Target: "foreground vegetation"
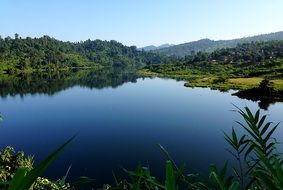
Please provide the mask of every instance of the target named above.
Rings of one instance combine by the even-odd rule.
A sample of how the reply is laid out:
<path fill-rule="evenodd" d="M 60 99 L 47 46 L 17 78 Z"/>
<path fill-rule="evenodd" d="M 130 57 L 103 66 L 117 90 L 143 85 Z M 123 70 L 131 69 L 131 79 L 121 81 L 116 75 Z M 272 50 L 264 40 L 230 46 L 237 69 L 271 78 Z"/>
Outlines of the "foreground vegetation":
<path fill-rule="evenodd" d="M 165 153 L 167 160 L 165 167 L 166 178 L 164 183 L 158 181 L 155 177 L 150 174 L 150 168 L 140 166 L 134 171 L 124 170 L 127 175 L 123 180 L 119 180 L 114 174 L 116 184 L 112 185 L 104 185 L 102 189 L 144 189 L 153 190 L 157 189 L 172 190 L 182 189 L 199 190 L 283 190 L 283 170 L 282 165 L 283 159 L 277 148 L 278 141 L 272 137 L 279 124 L 266 121 L 268 115 L 261 115 L 259 109 L 254 115 L 247 107 L 243 110 L 239 109 L 235 110 L 243 117 L 243 122 L 237 122 L 240 128 L 235 130 L 233 127 L 230 135 L 224 133 L 224 136 L 230 148 L 228 150 L 239 165 L 231 166 L 226 162 L 221 170 L 218 170 L 213 164 L 210 168 L 210 173 L 206 176 L 193 173 L 187 173 L 184 166 L 178 166 L 171 157 L 167 150 L 160 145 L 161 150 Z M 33 166 L 33 157 L 25 157 L 23 152 L 15 153 L 12 147 L 8 147 L 1 152 L 0 157 L 0 177 L 2 189 L 14 190 L 18 189 L 25 190 L 33 189 L 38 190 L 52 189 L 57 190 L 74 189 L 74 185 L 66 182 L 67 174 L 60 180 L 54 182 L 44 178 L 40 177 L 44 171 L 68 144 L 74 139 L 71 138 L 37 166 Z M 243 136 L 236 133 L 240 129 L 244 131 Z M 87 178 L 83 178 L 84 182 L 94 182 Z"/>

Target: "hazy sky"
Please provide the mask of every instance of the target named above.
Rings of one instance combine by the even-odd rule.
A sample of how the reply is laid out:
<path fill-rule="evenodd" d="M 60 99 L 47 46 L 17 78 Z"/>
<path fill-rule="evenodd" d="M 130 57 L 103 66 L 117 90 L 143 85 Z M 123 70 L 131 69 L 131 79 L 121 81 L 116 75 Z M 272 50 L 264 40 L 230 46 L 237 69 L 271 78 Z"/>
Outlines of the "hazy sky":
<path fill-rule="evenodd" d="M 138 47 L 148 45 L 158 45 L 166 43 L 178 44 L 203 38 L 220 39 L 229 39 L 259 34 L 274 32 L 283 30 L 283 0 L 1 0 L 0 5 L 0 35 L 3 37 L 8 36 L 14 36 L 14 33 L 18 33 L 24 37 L 29 36 L 33 37 L 37 36 L 48 35 L 64 41 L 77 41 L 89 39 L 116 40 L 128 45 L 137 45 Z"/>

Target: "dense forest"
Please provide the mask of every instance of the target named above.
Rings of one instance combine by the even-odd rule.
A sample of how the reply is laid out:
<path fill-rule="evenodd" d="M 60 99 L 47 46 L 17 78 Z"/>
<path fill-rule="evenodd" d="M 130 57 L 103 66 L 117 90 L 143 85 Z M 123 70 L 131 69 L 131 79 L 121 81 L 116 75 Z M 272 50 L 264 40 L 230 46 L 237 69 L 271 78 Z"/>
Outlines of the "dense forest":
<path fill-rule="evenodd" d="M 190 64 L 191 63 L 208 62 L 212 63 L 229 64 L 239 63 L 248 64 L 257 64 L 265 62 L 269 62 L 283 57 L 283 41 L 270 41 L 268 42 L 258 42 L 246 43 L 238 45 L 234 48 L 225 48 L 216 50 L 211 53 L 203 52 L 192 52 L 192 54 L 184 58 L 185 62 Z"/>
<path fill-rule="evenodd" d="M 239 44 L 255 42 L 263 42 L 270 41 L 283 40 L 283 32 L 275 32 L 277 33 L 272 33 L 243 38 L 230 40 L 217 40 L 203 39 L 196 41 L 191 42 L 172 46 L 155 50 L 153 52 L 159 53 L 170 56 L 175 55 L 173 56 L 185 57 L 183 56 L 189 55 L 194 52 L 202 51 L 203 52 L 212 52 L 218 49 L 227 48 L 233 48 L 237 46 Z"/>
<path fill-rule="evenodd" d="M 229 73 L 233 76 L 237 76 L 248 77 L 277 72 L 282 72 L 283 70 L 282 66 L 283 62 L 283 41 L 271 41 L 267 42 L 251 42 L 253 43 L 240 44 L 234 48 L 225 48 L 216 50 L 211 53 L 205 52 L 192 52 L 192 54 L 178 59 L 180 61 L 178 63 L 170 65 L 152 65 L 145 67 L 145 68 L 157 73 L 171 72 L 175 72 L 184 70 L 189 69 L 199 69 L 200 71 L 204 71 L 208 74 L 210 73 L 221 74 L 221 71 Z"/>
<path fill-rule="evenodd" d="M 175 78 L 189 81 L 184 85 L 190 87 L 208 87 L 221 90 L 238 89 L 242 90 L 252 88 L 259 85 L 263 79 L 270 79 L 276 90 L 283 90 L 283 41 L 269 41 L 267 42 L 256 42 L 240 44 L 233 48 L 228 48 L 218 49 L 210 53 L 206 52 L 192 52 L 192 54 L 178 59 L 178 63 L 161 65 L 148 65 L 140 72 L 144 75 Z"/>
<path fill-rule="evenodd" d="M 20 70 L 43 69 L 49 69 L 71 67 L 99 67 L 103 66 L 112 67 L 140 67 L 149 64 L 157 64 L 169 62 L 170 58 L 156 54 L 137 50 L 135 46 L 128 47 L 113 40 L 111 41 L 93 40 L 88 40 L 80 42 L 65 42 L 57 40 L 48 36 L 44 36 L 39 38 L 22 38 L 17 34 L 15 34 L 14 38 L 9 37 L 3 38 L 0 37 L 0 71 L 10 74 Z"/>
<path fill-rule="evenodd" d="M 231 48 L 225 48 L 217 49 L 211 52 L 201 51 L 191 51 L 189 55 L 182 57 L 170 56 L 138 50 L 135 46 L 128 47 L 118 42 L 114 41 L 90 40 L 78 42 L 65 42 L 57 40 L 48 36 L 44 36 L 39 38 L 21 38 L 17 33 L 13 38 L 9 37 L 3 38 L 0 37 L 0 70 L 2 82 L 7 80 L 5 75 L 12 75 L 18 78 L 25 75 L 24 73 L 39 73 L 43 71 L 51 71 L 66 70 L 82 68 L 95 68 L 96 70 L 104 68 L 111 70 L 121 69 L 125 71 L 143 68 L 140 74 L 147 76 L 157 75 L 158 76 L 185 79 L 190 81 L 186 86 L 198 86 L 207 87 L 207 86 L 226 89 L 244 89 L 258 84 L 263 78 L 267 78 L 271 80 L 281 80 L 279 81 L 273 81 L 277 88 L 283 89 L 282 81 L 283 75 L 283 41 L 266 41 L 243 43 Z M 250 39 L 264 39 L 266 40 L 280 37 L 280 32 L 267 35 L 263 35 L 249 38 Z M 237 81 L 233 78 L 242 78 L 246 78 L 259 77 L 250 81 L 244 80 Z"/>

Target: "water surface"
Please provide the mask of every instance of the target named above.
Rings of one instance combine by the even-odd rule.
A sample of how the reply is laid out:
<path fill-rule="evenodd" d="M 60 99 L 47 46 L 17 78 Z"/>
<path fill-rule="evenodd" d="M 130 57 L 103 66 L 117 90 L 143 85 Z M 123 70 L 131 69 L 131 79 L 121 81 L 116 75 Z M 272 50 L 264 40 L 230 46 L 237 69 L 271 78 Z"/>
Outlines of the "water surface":
<path fill-rule="evenodd" d="M 73 179 L 79 176 L 88 176 L 96 179 L 98 183 L 112 182 L 112 169 L 119 174 L 122 167 L 133 169 L 140 162 L 150 167 L 153 174 L 162 178 L 165 157 L 157 146 L 158 142 L 167 149 L 178 164 L 185 162 L 189 171 L 201 170 L 206 171 L 211 163 L 221 166 L 225 160 L 231 157 L 225 149 L 227 145 L 224 140 L 222 131 L 230 132 L 232 126 L 236 127 L 235 120 L 242 120 L 233 110 L 233 104 L 241 107 L 248 106 L 253 110 L 258 109 L 258 103 L 240 99 L 231 95 L 232 92 L 221 92 L 204 88 L 184 88 L 184 82 L 171 79 L 128 77 L 122 76 L 112 80 L 105 85 L 105 80 L 97 79 L 97 75 L 91 75 L 92 80 L 87 77 L 74 81 L 70 79 L 62 81 L 62 77 L 55 81 L 49 81 L 45 88 L 40 83 L 32 90 L 12 88 L 8 90 L 2 89 L 0 103 L 1 113 L 6 117 L 0 128 L 1 135 L 0 148 L 10 144 L 18 150 L 24 150 L 29 154 L 34 154 L 37 162 L 41 160 L 72 135 L 77 134 L 75 140 L 67 148 L 47 172 L 46 175 L 56 179 L 64 175 L 68 167 L 73 165 L 69 177 Z M 281 121 L 282 117 L 283 103 L 277 103 L 269 106 L 268 111 L 262 112 L 270 114 L 270 120 Z M 275 136 L 283 138 L 283 130 L 279 129 Z M 31 77 L 30 81 L 31 85 L 33 81 Z M 86 82 L 91 80 L 92 84 Z"/>

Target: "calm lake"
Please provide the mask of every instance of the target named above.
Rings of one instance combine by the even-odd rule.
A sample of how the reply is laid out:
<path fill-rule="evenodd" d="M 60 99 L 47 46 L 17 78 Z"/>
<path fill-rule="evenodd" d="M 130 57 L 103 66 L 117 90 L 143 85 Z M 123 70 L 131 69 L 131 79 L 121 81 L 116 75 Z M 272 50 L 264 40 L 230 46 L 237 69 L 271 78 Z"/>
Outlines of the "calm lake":
<path fill-rule="evenodd" d="M 158 143 L 162 144 L 168 151 L 178 164 L 186 163 L 188 171 L 207 171 L 210 164 L 214 163 L 222 167 L 225 160 L 231 158 L 230 154 L 224 149 L 228 147 L 223 138 L 223 131 L 230 133 L 232 126 L 238 127 L 235 121 L 242 121 L 238 114 L 233 112 L 234 104 L 242 108 L 247 105 L 253 110 L 258 109 L 258 103 L 240 99 L 231 95 L 232 91 L 228 92 L 221 92 L 204 88 L 186 88 L 183 81 L 178 81 L 171 79 L 149 78 L 140 78 L 133 76 L 122 76 L 117 79 L 114 75 L 110 81 L 98 79 L 96 74 L 89 74 L 88 77 L 78 77 L 72 79 L 66 75 L 64 79 L 60 76 L 54 80 L 40 78 L 40 82 L 31 77 L 13 81 L 1 82 L 1 89 L 0 110 L 5 119 L 0 125 L 1 139 L 0 144 L 1 148 L 11 144 L 18 150 L 23 150 L 28 154 L 34 154 L 37 163 L 44 158 L 67 139 L 76 134 L 76 138 L 59 157 L 45 174 L 55 179 L 61 177 L 65 174 L 69 166 L 72 165 L 69 177 L 73 179 L 80 176 L 88 176 L 94 178 L 97 184 L 113 182 L 112 170 L 120 176 L 122 168 L 135 169 L 139 162 L 151 168 L 151 172 L 162 179 L 164 171 L 165 157 L 159 148 Z M 282 121 L 283 103 L 269 105 L 268 110 L 261 112 L 270 114 L 269 120 L 277 122 Z M 282 141 L 283 137 L 282 124 L 276 134 Z M 33 86 L 33 89 L 27 89 L 23 86 Z"/>

